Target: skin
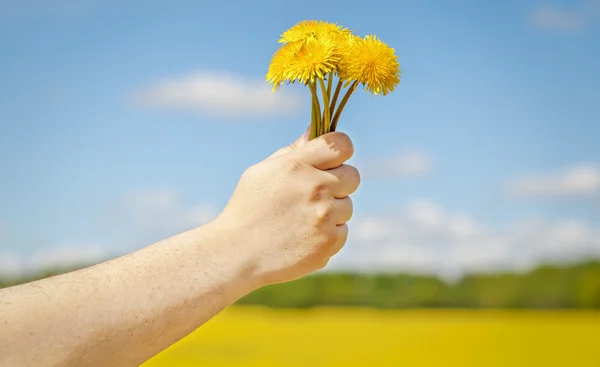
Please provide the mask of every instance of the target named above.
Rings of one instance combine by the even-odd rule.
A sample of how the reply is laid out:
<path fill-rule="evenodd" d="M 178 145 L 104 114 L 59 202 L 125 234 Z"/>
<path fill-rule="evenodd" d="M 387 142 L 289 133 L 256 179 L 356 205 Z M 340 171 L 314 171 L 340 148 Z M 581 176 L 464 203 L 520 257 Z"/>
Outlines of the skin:
<path fill-rule="evenodd" d="M 248 168 L 244 173 L 224 210 L 210 223 L 166 239 L 124 256 L 88 268 L 29 283 L 0 290 L 0 366 L 138 366 L 190 333 L 221 311 L 245 295 L 263 286 L 295 280 L 322 268 L 345 244 L 348 233 L 347 221 L 352 217 L 352 202 L 349 196 L 359 187 L 360 177 L 355 167 L 344 164 L 353 154 L 353 145 L 348 136 L 334 131 L 309 142 L 306 133 L 292 145 L 281 149 L 263 161 Z"/>

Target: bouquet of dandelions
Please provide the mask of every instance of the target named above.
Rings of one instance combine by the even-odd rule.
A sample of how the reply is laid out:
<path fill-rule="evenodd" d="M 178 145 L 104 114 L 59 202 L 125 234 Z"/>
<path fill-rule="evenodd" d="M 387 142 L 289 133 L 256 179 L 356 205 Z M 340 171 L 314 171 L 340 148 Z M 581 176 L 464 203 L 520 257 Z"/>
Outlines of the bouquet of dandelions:
<path fill-rule="evenodd" d="M 373 95 L 385 95 L 392 91 L 399 82 L 400 70 L 395 51 L 372 34 L 362 38 L 353 34 L 350 30 L 334 23 L 310 20 L 300 22 L 282 34 L 279 43 L 283 44 L 273 55 L 266 77 L 267 81 L 273 84 L 273 93 L 285 83 L 302 83 L 308 87 L 312 96 L 311 129 L 310 139 L 330 132 L 335 131 L 343 109 L 351 95 L 360 83 Z M 345 92 L 338 105 L 336 105 L 344 88 Z M 335 76 L 338 81 L 334 91 L 333 85 Z"/>

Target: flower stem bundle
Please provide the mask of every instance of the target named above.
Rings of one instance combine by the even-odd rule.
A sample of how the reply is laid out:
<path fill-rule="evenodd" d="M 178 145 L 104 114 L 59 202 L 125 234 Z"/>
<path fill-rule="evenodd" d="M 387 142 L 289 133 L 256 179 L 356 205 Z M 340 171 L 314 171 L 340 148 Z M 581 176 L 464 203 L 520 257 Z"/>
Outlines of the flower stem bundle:
<path fill-rule="evenodd" d="M 362 37 L 356 36 L 348 29 L 336 24 L 322 21 L 309 20 L 300 22 L 283 33 L 279 41 L 282 45 L 273 55 L 266 77 L 267 81 L 273 85 L 273 91 L 278 90 L 283 84 L 299 82 L 307 86 L 311 94 L 311 132 L 310 139 L 336 130 L 342 112 L 352 94 L 360 83 L 372 95 L 385 95 L 393 91 L 399 82 L 400 70 L 395 51 L 373 35 Z"/>

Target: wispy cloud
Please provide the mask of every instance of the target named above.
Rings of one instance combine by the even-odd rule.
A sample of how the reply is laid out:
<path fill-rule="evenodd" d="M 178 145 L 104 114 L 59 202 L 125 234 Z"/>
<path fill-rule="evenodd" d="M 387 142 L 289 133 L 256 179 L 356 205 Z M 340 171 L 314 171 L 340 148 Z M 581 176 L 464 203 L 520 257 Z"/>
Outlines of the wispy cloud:
<path fill-rule="evenodd" d="M 34 251 L 17 256 L 17 253 L 0 251 L 0 276 L 17 276 L 51 268 L 62 267 L 66 268 L 96 263 L 110 259 L 183 231 L 188 230 L 206 223 L 213 219 L 218 213 L 213 206 L 202 204 L 188 204 L 176 191 L 168 189 L 144 189 L 131 192 L 118 200 L 105 215 L 109 221 L 107 231 L 116 230 L 119 234 L 115 240 L 97 244 L 60 244 L 38 248 Z"/>
<path fill-rule="evenodd" d="M 578 218 L 565 218 L 551 221 L 535 220 L 521 220 L 502 228 L 489 226 L 466 214 L 444 208 L 431 201 L 415 200 L 399 210 L 389 213 L 380 213 L 354 218 L 350 224 L 350 237 L 347 245 L 331 262 L 327 270 L 389 271 L 427 273 L 432 273 L 451 279 L 470 271 L 526 270 L 540 263 L 574 261 L 592 257 L 600 257 L 600 229 Z M 26 258 L 20 258 L 8 253 L 0 253 L 0 276 L 20 275 L 24 273 L 55 266 L 73 266 L 101 261 L 121 254 L 114 251 L 117 247 L 93 245 L 62 245 L 39 249 Z M 133 200 L 128 204 L 140 213 L 137 224 L 149 231 L 157 231 L 153 226 L 163 226 L 159 231 L 188 224 L 198 225 L 212 218 L 211 212 L 201 208 L 181 210 L 178 199 L 167 192 L 159 195 L 148 192 L 132 196 Z M 168 217 L 175 213 L 175 220 Z"/>
<path fill-rule="evenodd" d="M 262 117 L 295 112 L 302 106 L 303 98 L 298 94 L 289 90 L 283 90 L 273 93 L 269 84 L 263 80 L 255 80 L 230 73 L 218 71 L 203 71 L 177 77 L 168 78 L 146 88 L 134 94 L 133 98 L 136 103 L 144 107 L 189 110 L 208 114 L 212 116 L 229 118 L 238 117 Z"/>
<path fill-rule="evenodd" d="M 90 244 L 63 244 L 50 247 L 39 248 L 27 256 L 20 257 L 10 252 L 0 253 L 0 277 L 17 277 L 37 272 L 41 270 L 56 269 L 65 269 L 98 263 L 120 255 L 113 247 Z"/>
<path fill-rule="evenodd" d="M 124 235 L 119 238 L 127 238 L 131 241 L 142 244 L 157 241 L 180 232 L 188 230 L 206 223 L 213 219 L 218 213 L 217 209 L 211 205 L 189 203 L 185 200 L 174 190 L 163 188 L 155 189 L 142 189 L 130 192 L 116 202 L 106 215 L 111 220 L 109 225 Z"/>
<path fill-rule="evenodd" d="M 428 174 L 432 168 L 432 162 L 430 157 L 426 153 L 414 151 L 406 153 L 393 155 L 385 157 L 381 157 L 359 160 L 356 164 L 360 169 L 362 174 L 365 178 L 386 179 L 391 179 L 403 177 L 420 177 Z"/>
<path fill-rule="evenodd" d="M 600 193 L 600 165 L 591 163 L 586 164 L 582 164 L 553 172 L 533 174 L 526 175 L 509 181 L 507 185 L 510 194 L 517 196 L 542 196 L 546 197 L 567 196 L 582 196 Z"/>
<path fill-rule="evenodd" d="M 599 19 L 600 13 L 600 1 L 594 0 L 590 0 L 582 3 L 579 7 L 575 7 L 568 9 L 547 4 L 536 7 L 531 14 L 531 20 L 536 27 L 560 31 L 565 31 L 569 32 L 582 30 L 587 27 L 593 22 Z"/>
<path fill-rule="evenodd" d="M 29 270 L 56 268 L 67 268 L 71 267 L 91 264 L 106 260 L 113 255 L 111 247 L 94 244 L 82 244 L 72 245 L 66 244 L 52 247 L 39 249 L 30 256 L 23 267 Z"/>
<path fill-rule="evenodd" d="M 331 269 L 361 269 L 367 271 L 381 270 L 388 271 L 408 271 L 426 273 L 434 273 L 451 278 L 470 271 L 525 270 L 541 262 L 578 260 L 591 256 L 600 256 L 600 228 L 595 228 L 582 220 L 569 218 L 553 221 L 536 221 L 522 220 L 504 228 L 492 228 L 464 214 L 445 209 L 431 201 L 415 201 L 394 213 L 385 213 L 355 219 L 350 225 L 351 231 L 348 245 L 331 261 Z"/>
<path fill-rule="evenodd" d="M 17 256 L 10 252 L 6 251 L 2 251 L 0 254 L 0 277 L 5 277 L 3 278 L 9 277 L 18 276 L 22 275 L 24 271 L 22 262 Z"/>

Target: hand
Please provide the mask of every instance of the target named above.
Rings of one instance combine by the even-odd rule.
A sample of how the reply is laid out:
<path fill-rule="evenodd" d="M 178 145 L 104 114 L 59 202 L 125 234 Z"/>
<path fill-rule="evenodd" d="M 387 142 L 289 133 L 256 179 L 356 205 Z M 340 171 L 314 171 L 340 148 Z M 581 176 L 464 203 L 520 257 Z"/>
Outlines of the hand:
<path fill-rule="evenodd" d="M 357 169 L 344 163 L 354 154 L 353 144 L 347 135 L 339 132 L 332 132 L 308 142 L 306 133 L 292 145 L 281 149 L 265 160 L 247 169 L 242 176 L 235 191 L 226 207 L 212 224 L 229 235 L 228 249 L 224 249 L 232 260 L 243 261 L 250 270 L 250 276 L 255 278 L 260 286 L 294 280 L 324 267 L 329 261 L 345 244 L 348 234 L 347 223 L 352 216 L 353 206 L 349 196 L 359 187 L 360 179 Z"/>

